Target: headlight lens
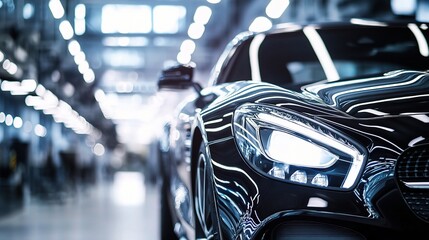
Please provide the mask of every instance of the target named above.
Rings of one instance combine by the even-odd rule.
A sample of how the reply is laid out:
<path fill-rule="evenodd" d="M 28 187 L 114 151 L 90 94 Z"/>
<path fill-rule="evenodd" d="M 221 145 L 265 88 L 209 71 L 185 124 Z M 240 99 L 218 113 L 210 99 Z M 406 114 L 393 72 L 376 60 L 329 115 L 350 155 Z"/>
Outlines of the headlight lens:
<path fill-rule="evenodd" d="M 361 171 L 365 158 L 364 149 L 359 145 L 339 132 L 313 120 L 293 112 L 269 105 L 259 104 L 246 104 L 239 107 L 234 114 L 234 134 L 237 145 L 243 157 L 258 171 L 267 176 L 286 181 L 324 188 L 349 189 L 355 185 Z"/>

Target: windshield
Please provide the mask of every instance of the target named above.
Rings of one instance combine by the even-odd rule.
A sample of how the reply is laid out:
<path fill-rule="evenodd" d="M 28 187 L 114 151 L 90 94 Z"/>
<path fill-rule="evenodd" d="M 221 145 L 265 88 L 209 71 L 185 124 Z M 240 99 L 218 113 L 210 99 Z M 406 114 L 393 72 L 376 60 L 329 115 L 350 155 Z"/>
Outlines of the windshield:
<path fill-rule="evenodd" d="M 268 35 L 259 35 L 245 42 L 238 48 L 236 57 L 231 60 L 230 69 L 224 81 L 228 82 L 242 80 L 259 80 L 281 85 L 300 85 L 326 79 L 333 80 L 378 74 L 400 69 L 427 70 L 429 65 L 427 40 L 429 31 L 425 28 L 414 24 L 394 27 L 355 26 L 340 28 L 326 28 L 318 29 L 314 27 L 306 27 L 297 31 L 280 33 Z"/>

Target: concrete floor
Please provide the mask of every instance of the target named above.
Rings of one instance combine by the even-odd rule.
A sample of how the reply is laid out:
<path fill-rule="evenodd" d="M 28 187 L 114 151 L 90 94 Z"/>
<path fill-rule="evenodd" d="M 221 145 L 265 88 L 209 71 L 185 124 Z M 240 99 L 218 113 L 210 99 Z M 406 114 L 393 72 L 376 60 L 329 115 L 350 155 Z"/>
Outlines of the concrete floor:
<path fill-rule="evenodd" d="M 0 216 L 0 239 L 9 240 L 135 240 L 154 240 L 159 239 L 159 194 L 157 185 L 145 183 L 143 175 L 137 172 L 124 172 L 115 174 L 112 182 L 98 183 L 87 188 L 78 190 L 73 195 L 64 195 L 59 198 L 44 198 L 25 197 L 25 201 L 22 207 L 4 216 Z"/>

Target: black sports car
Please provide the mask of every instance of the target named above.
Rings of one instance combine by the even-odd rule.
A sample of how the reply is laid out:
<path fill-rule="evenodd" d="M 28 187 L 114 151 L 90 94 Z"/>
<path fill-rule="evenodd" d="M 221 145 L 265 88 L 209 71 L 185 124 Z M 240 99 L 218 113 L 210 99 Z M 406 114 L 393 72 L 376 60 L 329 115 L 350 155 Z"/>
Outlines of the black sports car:
<path fill-rule="evenodd" d="M 372 239 L 421 236 L 428 239 L 429 215 L 429 72 L 428 25 L 416 22 L 408 23 L 379 22 L 354 19 L 347 23 L 328 23 L 303 25 L 285 24 L 264 33 L 242 33 L 232 40 L 213 69 L 207 86 L 203 89 L 193 79 L 194 64 L 173 67 L 163 71 L 159 81 L 159 89 L 181 89 L 193 86 L 198 92 L 180 104 L 174 119 L 166 125 L 161 143 L 162 159 L 162 239 L 170 239 L 174 236 L 189 239 L 328 239 Z"/>

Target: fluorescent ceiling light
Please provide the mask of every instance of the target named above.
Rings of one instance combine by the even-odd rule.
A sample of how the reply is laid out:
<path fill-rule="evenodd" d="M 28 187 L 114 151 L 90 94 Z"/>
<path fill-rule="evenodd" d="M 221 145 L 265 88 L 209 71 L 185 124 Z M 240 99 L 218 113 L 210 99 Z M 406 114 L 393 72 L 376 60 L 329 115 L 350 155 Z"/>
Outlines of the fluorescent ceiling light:
<path fill-rule="evenodd" d="M 55 19 L 59 19 L 63 17 L 65 12 L 63 7 L 60 1 L 61 0 L 50 0 L 49 3 L 49 7 L 53 16 Z"/>
<path fill-rule="evenodd" d="M 61 22 L 59 26 L 59 29 L 62 36 L 65 40 L 69 40 L 73 37 L 74 33 L 73 29 L 69 21 L 65 20 Z"/>
<path fill-rule="evenodd" d="M 154 7 L 153 12 L 153 30 L 155 33 L 168 34 L 173 34 L 179 32 L 183 27 L 185 22 L 186 12 L 186 8 L 182 6 L 159 5 Z"/>
<path fill-rule="evenodd" d="M 74 56 L 80 52 L 81 50 L 80 44 L 75 40 L 71 40 L 68 45 L 68 49 L 71 55 Z"/>
<path fill-rule="evenodd" d="M 264 17 L 258 17 L 254 19 L 254 20 L 249 27 L 249 31 L 256 32 L 262 32 L 268 30 L 272 27 L 272 23 L 268 18 Z"/>
<path fill-rule="evenodd" d="M 266 9 L 266 13 L 268 17 L 275 19 L 279 18 L 284 12 L 289 5 L 289 0 L 271 0 L 269 4 L 267 5 Z"/>
<path fill-rule="evenodd" d="M 209 21 L 212 14 L 212 10 L 209 7 L 205 6 L 201 6 L 197 8 L 194 15 L 194 22 L 204 25 L 206 25 Z"/>
<path fill-rule="evenodd" d="M 151 7 L 146 5 L 132 5 L 110 4 L 105 4 L 102 9 L 102 14 L 101 29 L 103 33 L 121 33 L 125 34 L 132 33 L 149 33 L 152 29 L 152 18 Z"/>
<path fill-rule="evenodd" d="M 205 29 L 204 25 L 197 23 L 193 22 L 189 27 L 188 32 L 188 36 L 191 38 L 196 40 L 197 39 L 201 38 L 204 33 Z"/>
<path fill-rule="evenodd" d="M 194 41 L 189 39 L 185 40 L 184 40 L 181 45 L 180 50 L 181 52 L 185 52 L 186 53 L 191 54 L 195 51 L 196 47 L 196 45 Z"/>

